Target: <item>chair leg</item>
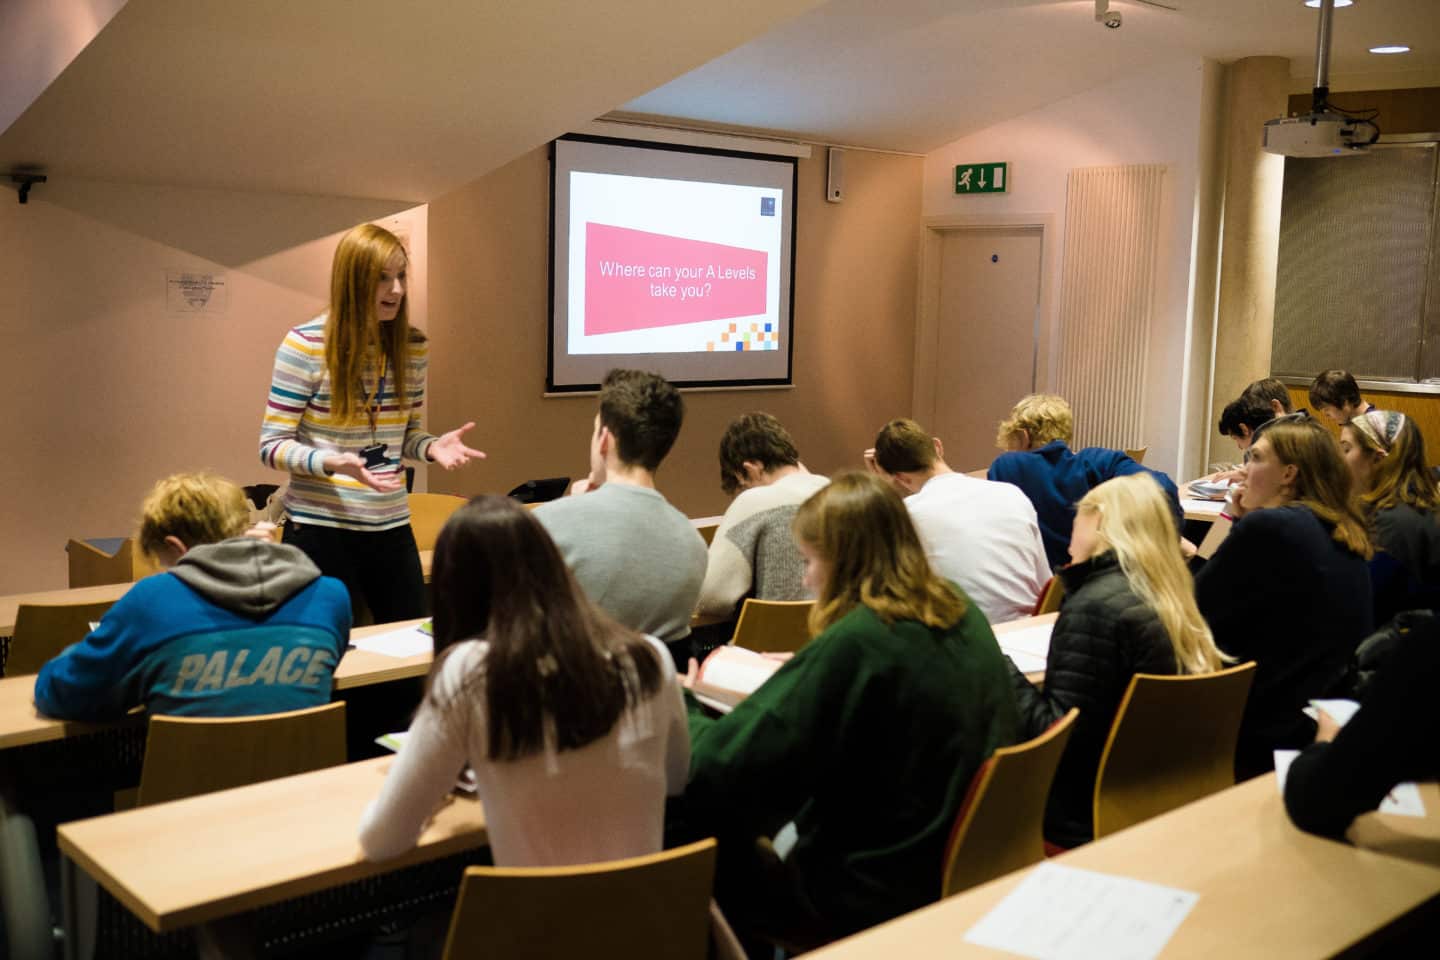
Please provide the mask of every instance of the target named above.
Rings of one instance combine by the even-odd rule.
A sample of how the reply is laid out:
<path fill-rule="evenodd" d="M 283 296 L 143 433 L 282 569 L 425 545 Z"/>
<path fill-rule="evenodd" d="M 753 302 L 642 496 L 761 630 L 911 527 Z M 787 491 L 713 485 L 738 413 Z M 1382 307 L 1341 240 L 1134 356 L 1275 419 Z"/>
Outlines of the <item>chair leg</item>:
<path fill-rule="evenodd" d="M 70 858 L 62 855 L 60 864 L 62 893 L 62 909 L 64 930 L 63 953 L 65 960 L 92 960 L 95 954 L 98 919 L 99 886 L 90 876 L 79 870 Z"/>
<path fill-rule="evenodd" d="M 8 790 L 0 790 L 0 890 L 8 942 L 8 956 L 17 960 L 50 960 L 54 952 L 54 933 L 35 827 L 31 819 L 18 811 Z"/>

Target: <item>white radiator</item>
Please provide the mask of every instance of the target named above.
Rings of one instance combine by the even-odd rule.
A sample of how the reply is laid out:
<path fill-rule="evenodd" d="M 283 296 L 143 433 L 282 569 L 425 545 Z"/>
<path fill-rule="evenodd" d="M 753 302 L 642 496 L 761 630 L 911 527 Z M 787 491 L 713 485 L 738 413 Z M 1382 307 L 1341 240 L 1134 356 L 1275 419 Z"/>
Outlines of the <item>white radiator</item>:
<path fill-rule="evenodd" d="M 1068 178 L 1060 314 L 1059 393 L 1071 403 L 1075 417 L 1074 449 L 1091 445 L 1130 450 L 1149 443 L 1143 435 L 1149 338 L 1155 296 L 1157 249 L 1159 244 L 1164 164 L 1072 169 Z"/>

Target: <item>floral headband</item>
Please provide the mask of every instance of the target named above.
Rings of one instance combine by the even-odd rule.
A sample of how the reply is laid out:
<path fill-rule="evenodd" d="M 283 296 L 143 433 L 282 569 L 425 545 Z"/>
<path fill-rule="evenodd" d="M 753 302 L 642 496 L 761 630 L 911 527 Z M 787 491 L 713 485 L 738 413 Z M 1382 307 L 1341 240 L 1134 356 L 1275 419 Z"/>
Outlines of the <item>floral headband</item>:
<path fill-rule="evenodd" d="M 1388 455 L 1407 419 L 1404 414 L 1396 411 L 1372 410 L 1351 419 L 1350 425 L 1364 435 L 1371 445 L 1380 451 L 1383 457 Z"/>

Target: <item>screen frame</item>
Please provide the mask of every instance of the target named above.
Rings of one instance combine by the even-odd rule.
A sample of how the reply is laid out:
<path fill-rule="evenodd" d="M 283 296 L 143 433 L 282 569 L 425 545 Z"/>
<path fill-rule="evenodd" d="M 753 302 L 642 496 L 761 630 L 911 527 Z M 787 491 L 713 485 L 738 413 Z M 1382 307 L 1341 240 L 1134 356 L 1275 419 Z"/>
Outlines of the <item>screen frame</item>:
<path fill-rule="evenodd" d="M 739 390 L 793 387 L 794 367 L 796 251 L 798 228 L 798 157 L 654 141 L 571 133 L 557 138 L 548 144 L 549 186 L 548 272 L 547 277 L 546 395 L 594 394 L 602 384 L 555 384 L 556 318 L 555 314 L 557 221 L 560 213 L 556 208 L 556 144 L 562 140 L 652 150 L 784 163 L 791 167 L 788 305 L 788 331 L 786 347 L 786 372 L 784 377 L 731 379 L 671 380 L 672 385 L 681 390 Z"/>

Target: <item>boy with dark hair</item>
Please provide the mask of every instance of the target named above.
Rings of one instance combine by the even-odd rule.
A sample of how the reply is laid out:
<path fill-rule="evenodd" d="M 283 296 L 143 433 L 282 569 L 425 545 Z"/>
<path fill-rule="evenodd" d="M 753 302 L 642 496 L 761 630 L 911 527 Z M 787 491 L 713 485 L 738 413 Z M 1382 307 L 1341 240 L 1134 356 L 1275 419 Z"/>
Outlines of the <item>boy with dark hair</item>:
<path fill-rule="evenodd" d="M 1355 417 L 1375 409 L 1374 405 L 1364 402 L 1354 377 L 1345 370 L 1326 370 L 1315 378 L 1309 389 L 1309 400 L 1313 408 L 1335 424 L 1346 424 Z"/>
<path fill-rule="evenodd" d="M 580 585 L 592 601 L 627 626 L 666 641 L 677 664 L 688 663 L 688 644 L 680 645 L 690 634 L 690 621 L 705 573 L 707 547 L 687 517 L 668 503 L 656 488 L 655 473 L 677 438 L 683 419 L 683 401 L 674 386 L 656 374 L 633 370 L 611 370 L 604 379 L 590 444 L 590 475 L 576 489 L 584 495 L 561 498 L 536 508 L 535 515 L 556 543 Z"/>
<path fill-rule="evenodd" d="M 1275 417 L 1272 407 L 1267 402 L 1247 399 L 1242 393 L 1242 398 L 1232 402 L 1224 408 L 1217 427 L 1221 434 L 1233 438 L 1238 448 L 1242 451 L 1247 450 L 1253 441 L 1255 431 Z"/>
<path fill-rule="evenodd" d="M 1278 378 L 1270 377 L 1252 382 L 1242 392 L 1238 400 L 1247 404 L 1258 404 L 1266 406 L 1271 410 L 1271 418 L 1295 412 L 1287 387 Z"/>
<path fill-rule="evenodd" d="M 1028 616 L 1051 574 L 1034 506 L 1016 485 L 968 476 L 954 471 L 943 460 L 943 445 L 912 419 L 891 420 L 878 434 L 870 463 L 900 492 L 932 568 L 941 576 L 956 583 L 978 605 L 992 624 Z"/>
<path fill-rule="evenodd" d="M 764 412 L 751 412 L 731 421 L 720 441 L 719 454 L 722 490 L 736 496 L 723 516 L 712 541 L 697 610 L 701 616 L 729 618 L 737 604 L 748 595 L 764 600 L 800 600 L 809 596 L 803 585 L 804 561 L 791 532 L 791 523 L 800 504 L 828 483 L 827 478 L 807 472 L 790 435 L 776 418 Z"/>

